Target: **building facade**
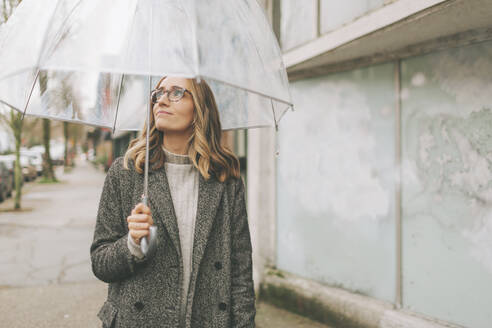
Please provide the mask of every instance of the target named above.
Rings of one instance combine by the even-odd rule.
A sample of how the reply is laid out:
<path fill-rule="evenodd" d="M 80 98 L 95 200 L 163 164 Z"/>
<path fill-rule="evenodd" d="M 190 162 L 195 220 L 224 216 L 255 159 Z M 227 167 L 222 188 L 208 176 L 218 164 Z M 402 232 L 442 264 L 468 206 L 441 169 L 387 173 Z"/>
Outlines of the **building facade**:
<path fill-rule="evenodd" d="M 248 131 L 248 210 L 254 243 L 255 281 L 265 296 L 274 300 L 290 289 L 302 302 L 296 305 L 279 302 L 293 310 L 337 326 L 345 324 L 360 327 L 412 327 L 455 326 L 484 328 L 492 326 L 491 298 L 492 292 L 492 54 L 492 2 L 483 0 L 358 0 L 343 2 L 331 0 L 275 0 L 262 2 L 280 41 L 289 76 L 295 111 L 283 116 L 278 136 L 270 130 Z M 303 292 L 293 288 L 310 285 Z M 273 154 L 278 146 L 281 155 Z"/>

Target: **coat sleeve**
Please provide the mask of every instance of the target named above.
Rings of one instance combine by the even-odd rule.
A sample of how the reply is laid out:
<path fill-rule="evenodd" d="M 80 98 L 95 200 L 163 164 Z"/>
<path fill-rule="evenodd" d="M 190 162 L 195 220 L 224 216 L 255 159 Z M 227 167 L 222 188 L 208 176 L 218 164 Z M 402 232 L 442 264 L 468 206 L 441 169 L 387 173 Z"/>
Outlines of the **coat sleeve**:
<path fill-rule="evenodd" d="M 92 266 L 92 271 L 97 278 L 108 283 L 120 281 L 134 274 L 139 266 L 146 261 L 146 257 L 140 259 L 131 253 L 128 247 L 128 230 L 125 224 L 126 220 L 123 216 L 122 202 L 121 198 L 119 173 L 123 170 L 120 157 L 113 164 L 109 170 L 105 180 L 104 185 L 100 199 L 93 241 L 90 250 Z"/>
<path fill-rule="evenodd" d="M 255 317 L 256 313 L 255 304 L 255 295 L 252 272 L 252 248 L 248 223 L 245 196 L 245 188 L 242 178 L 238 179 L 235 194 L 232 228 L 231 275 L 231 300 L 232 322 L 232 327 L 236 328 L 251 327 L 255 327 Z"/>

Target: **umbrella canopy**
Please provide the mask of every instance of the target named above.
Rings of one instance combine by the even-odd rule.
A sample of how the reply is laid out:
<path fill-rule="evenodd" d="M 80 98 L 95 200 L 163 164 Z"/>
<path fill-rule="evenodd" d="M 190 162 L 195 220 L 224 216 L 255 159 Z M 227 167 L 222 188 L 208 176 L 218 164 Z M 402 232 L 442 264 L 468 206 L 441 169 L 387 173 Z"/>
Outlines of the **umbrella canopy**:
<path fill-rule="evenodd" d="M 150 92 L 162 76 L 175 76 L 203 79 L 207 81 L 215 95 L 223 129 L 231 129 L 276 126 L 287 110 L 292 108 L 287 77 L 279 46 L 263 11 L 255 0 L 62 0 L 24 0 L 0 31 L 0 100 L 28 115 L 77 122 L 120 130 L 140 130 L 145 122 Z"/>
<path fill-rule="evenodd" d="M 255 0 L 23 0 L 6 24 L 0 28 L 0 101 L 28 115 L 106 127 L 116 130 L 140 130 L 146 119 L 150 120 L 150 92 L 162 76 L 176 76 L 206 80 L 214 93 L 223 129 L 234 129 L 271 126 L 278 128 L 279 121 L 291 105 L 288 83 L 280 49 L 264 13 Z M 155 248 L 157 230 L 154 225 L 150 230 L 149 240 L 142 238 L 142 249 L 145 254 Z M 147 127 L 147 139 L 143 203 L 147 204 L 149 124 Z"/>

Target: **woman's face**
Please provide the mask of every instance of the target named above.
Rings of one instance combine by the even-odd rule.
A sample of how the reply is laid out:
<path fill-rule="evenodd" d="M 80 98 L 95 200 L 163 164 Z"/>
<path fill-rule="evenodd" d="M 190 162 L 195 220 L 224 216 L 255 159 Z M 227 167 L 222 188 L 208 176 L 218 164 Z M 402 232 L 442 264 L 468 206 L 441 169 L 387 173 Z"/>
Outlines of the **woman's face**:
<path fill-rule="evenodd" d="M 175 102 L 169 100 L 169 92 L 159 98 L 153 106 L 153 111 L 156 127 L 159 131 L 168 132 L 180 132 L 187 133 L 192 127 L 192 123 L 194 116 L 194 105 L 192 96 L 189 92 L 185 92 L 183 96 L 179 101 Z M 191 92 L 191 79 L 173 77 L 166 77 L 157 87 L 166 90 L 172 90 L 173 87 L 181 87 Z"/>

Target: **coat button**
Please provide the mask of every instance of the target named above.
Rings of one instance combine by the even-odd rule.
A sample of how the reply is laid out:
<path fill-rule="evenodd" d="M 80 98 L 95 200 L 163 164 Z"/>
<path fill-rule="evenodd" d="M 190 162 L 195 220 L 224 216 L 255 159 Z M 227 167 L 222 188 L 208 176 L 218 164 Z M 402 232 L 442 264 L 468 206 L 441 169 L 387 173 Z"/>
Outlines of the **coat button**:
<path fill-rule="evenodd" d="M 216 270 L 221 270 L 222 268 L 222 263 L 220 262 L 215 262 L 215 266 Z"/>
<path fill-rule="evenodd" d="M 227 304 L 222 302 L 219 304 L 219 309 L 223 311 L 225 311 L 227 308 Z"/>
<path fill-rule="evenodd" d="M 134 303 L 134 307 L 139 311 L 140 311 L 144 308 L 144 304 L 142 302 L 138 301 L 139 302 Z"/>

